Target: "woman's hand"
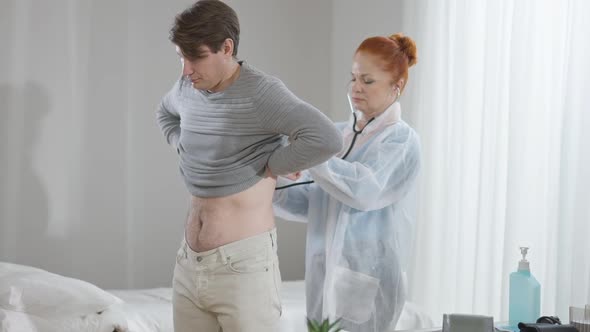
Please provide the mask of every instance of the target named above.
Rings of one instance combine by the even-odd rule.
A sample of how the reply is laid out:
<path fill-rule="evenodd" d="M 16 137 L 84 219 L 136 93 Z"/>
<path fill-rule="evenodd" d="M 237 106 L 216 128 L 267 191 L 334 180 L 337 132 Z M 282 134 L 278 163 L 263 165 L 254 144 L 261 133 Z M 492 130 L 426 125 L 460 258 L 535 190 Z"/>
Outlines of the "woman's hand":
<path fill-rule="evenodd" d="M 297 181 L 301 176 L 301 171 L 298 171 L 293 173 L 287 174 L 281 177 L 284 177 L 293 181 Z"/>
<path fill-rule="evenodd" d="M 269 167 L 268 166 L 267 164 L 265 167 L 265 177 L 271 178 L 275 180 L 276 180 L 277 177 L 274 175 L 272 173 Z"/>

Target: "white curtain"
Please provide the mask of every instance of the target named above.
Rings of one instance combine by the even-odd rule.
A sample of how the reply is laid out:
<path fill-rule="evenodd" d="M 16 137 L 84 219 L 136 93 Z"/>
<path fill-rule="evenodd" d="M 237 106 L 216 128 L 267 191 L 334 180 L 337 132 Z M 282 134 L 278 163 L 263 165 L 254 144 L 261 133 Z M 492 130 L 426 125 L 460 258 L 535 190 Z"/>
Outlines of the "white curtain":
<path fill-rule="evenodd" d="M 412 299 L 424 306 L 438 320 L 446 313 L 472 313 L 493 315 L 497 321 L 507 320 L 509 274 L 516 270 L 520 257 L 519 246 L 528 246 L 531 271 L 541 285 L 541 314 L 558 315 L 567 322 L 569 306 L 590 303 L 590 97 L 590 2 L 584 0 L 568 1 L 451 0 L 439 1 L 405 1 L 404 31 L 417 42 L 419 63 L 412 69 L 405 103 L 406 116 L 416 127 L 422 138 L 423 158 L 415 261 L 409 277 Z"/>

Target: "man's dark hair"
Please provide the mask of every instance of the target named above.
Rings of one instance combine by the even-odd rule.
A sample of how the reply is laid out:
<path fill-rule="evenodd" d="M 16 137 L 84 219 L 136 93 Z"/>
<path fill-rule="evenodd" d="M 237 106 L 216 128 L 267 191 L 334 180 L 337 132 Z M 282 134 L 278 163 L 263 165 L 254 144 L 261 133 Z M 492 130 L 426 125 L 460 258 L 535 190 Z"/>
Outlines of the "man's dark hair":
<path fill-rule="evenodd" d="M 174 25 L 170 31 L 170 40 L 180 48 L 182 55 L 188 59 L 197 59 L 200 55 L 199 48 L 204 45 L 209 47 L 214 52 L 218 52 L 227 38 L 232 39 L 234 43 L 233 56 L 237 57 L 240 30 L 238 18 L 236 13 L 233 9 L 223 2 L 219 0 L 200 0 L 176 16 Z"/>

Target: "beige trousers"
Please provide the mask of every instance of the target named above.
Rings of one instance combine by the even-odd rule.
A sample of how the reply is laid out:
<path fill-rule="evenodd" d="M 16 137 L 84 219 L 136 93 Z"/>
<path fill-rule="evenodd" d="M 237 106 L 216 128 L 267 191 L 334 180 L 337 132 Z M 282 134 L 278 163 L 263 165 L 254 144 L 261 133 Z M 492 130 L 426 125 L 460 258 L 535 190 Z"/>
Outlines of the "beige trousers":
<path fill-rule="evenodd" d="M 277 254 L 276 229 L 222 246 L 212 250 L 198 253 L 192 250 L 183 239 L 177 255 L 173 281 L 173 319 L 175 332 L 253 332 L 278 331 L 281 306 L 279 294 L 281 283 Z"/>

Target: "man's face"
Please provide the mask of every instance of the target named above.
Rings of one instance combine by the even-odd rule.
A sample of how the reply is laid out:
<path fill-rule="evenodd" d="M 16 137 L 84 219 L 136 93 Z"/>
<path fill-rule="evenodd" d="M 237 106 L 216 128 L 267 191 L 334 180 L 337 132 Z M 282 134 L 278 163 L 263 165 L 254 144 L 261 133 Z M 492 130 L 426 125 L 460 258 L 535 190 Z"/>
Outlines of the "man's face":
<path fill-rule="evenodd" d="M 207 46 L 203 46 L 199 47 L 199 51 L 197 57 L 193 59 L 189 59 L 185 57 L 178 46 L 176 46 L 176 51 L 180 57 L 182 65 L 182 75 L 191 81 L 194 89 L 215 91 L 215 89 L 221 82 L 226 71 L 227 57 L 223 51 L 214 52 Z"/>

